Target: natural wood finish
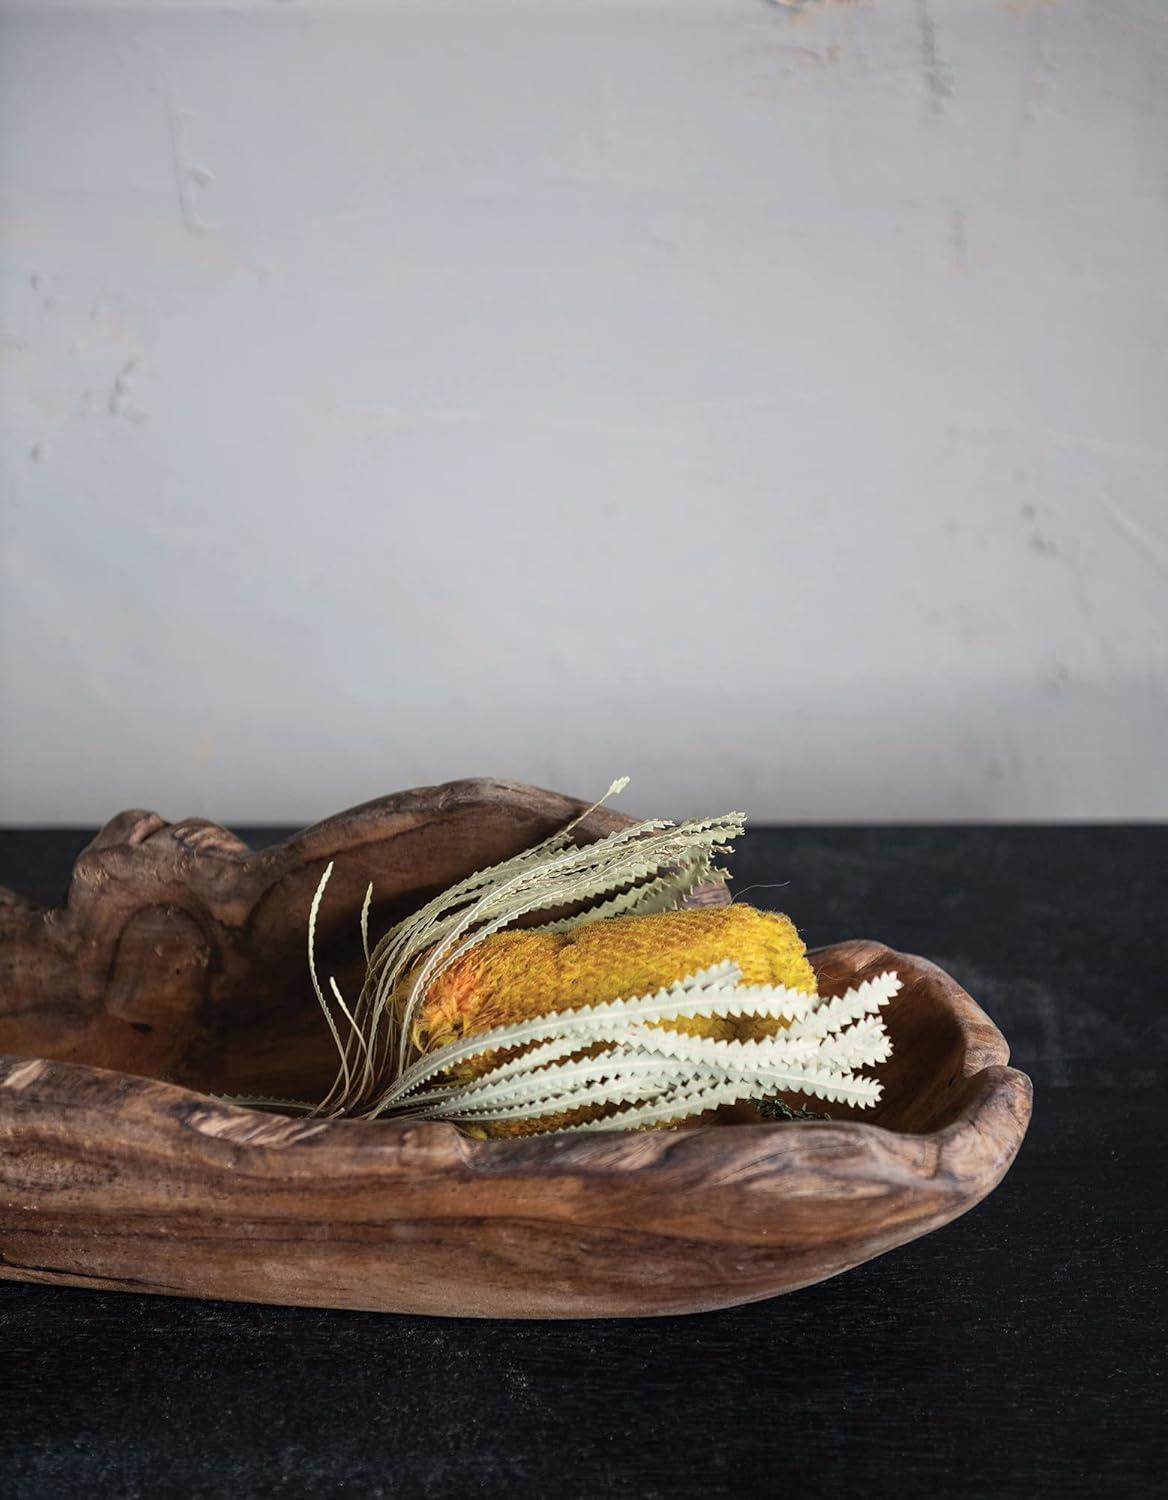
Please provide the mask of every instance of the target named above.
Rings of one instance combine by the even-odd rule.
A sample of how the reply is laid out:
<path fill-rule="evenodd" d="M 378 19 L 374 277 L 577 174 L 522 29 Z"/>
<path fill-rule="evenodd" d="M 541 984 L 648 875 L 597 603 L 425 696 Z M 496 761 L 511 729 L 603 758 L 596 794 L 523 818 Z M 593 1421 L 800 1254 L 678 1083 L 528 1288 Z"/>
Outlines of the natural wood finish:
<path fill-rule="evenodd" d="M 377 884 L 377 926 L 470 871 L 515 852 L 571 817 L 579 802 L 513 783 L 474 780 L 400 794 L 344 813 L 260 855 L 210 823 L 167 825 L 153 813 L 121 814 L 80 857 L 63 907 L 45 911 L 4 892 L 0 903 L 0 1157 L 0 1278 L 232 1299 L 452 1315 L 567 1317 L 679 1313 L 756 1300 L 833 1275 L 955 1218 L 990 1191 L 1014 1159 L 1030 1114 L 1030 1080 L 1009 1068 L 1006 1042 L 960 986 L 933 965 L 868 942 L 841 943 L 812 955 L 825 992 L 894 966 L 906 983 L 887 1016 L 895 1047 L 879 1109 L 854 1118 L 834 1107 L 832 1123 L 712 1126 L 674 1131 L 474 1142 L 449 1125 L 299 1121 L 224 1104 L 204 1090 L 311 1094 L 332 1078 L 330 1050 L 304 976 L 304 916 L 324 863 L 338 857 L 318 933 L 325 970 L 351 982 L 361 964 L 353 917 L 368 879 Z M 597 836 L 627 821 L 602 811 L 583 824 L 582 836 Z"/>
<path fill-rule="evenodd" d="M 44 910 L 0 890 L 0 1051 L 85 1063 L 222 1093 L 317 1098 L 332 1081 L 336 1061 L 306 974 L 305 933 L 311 899 L 326 864 L 337 861 L 316 928 L 319 967 L 351 994 L 359 986 L 362 964 L 357 916 L 369 880 L 376 885 L 370 928 L 376 932 L 471 871 L 513 855 L 566 823 L 583 805 L 577 800 L 509 782 L 470 780 L 402 792 L 340 813 L 273 848 L 255 854 L 227 830 L 199 819 L 169 825 L 154 812 L 126 811 L 107 824 L 78 859 L 62 907 Z M 623 827 L 631 820 L 602 808 L 582 826 L 582 841 Z"/>

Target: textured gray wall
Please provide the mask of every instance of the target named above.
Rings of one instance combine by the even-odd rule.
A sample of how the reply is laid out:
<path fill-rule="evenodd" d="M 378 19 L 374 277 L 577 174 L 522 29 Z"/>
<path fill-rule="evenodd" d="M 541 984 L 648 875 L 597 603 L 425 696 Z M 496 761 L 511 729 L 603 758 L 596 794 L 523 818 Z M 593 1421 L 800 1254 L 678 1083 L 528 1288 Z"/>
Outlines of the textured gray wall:
<path fill-rule="evenodd" d="M 757 818 L 1132 817 L 1167 814 L 1168 7 L 1158 1 L 895 0 L 789 8 L 753 0 L 465 0 L 459 4 L 22 5 L 1 0 L 0 196 L 4 233 L 0 817 L 95 821 L 128 804 L 231 819 L 309 819 L 397 786 L 489 771 L 589 794 L 629 770 L 628 806 L 671 813 L 740 805 Z"/>

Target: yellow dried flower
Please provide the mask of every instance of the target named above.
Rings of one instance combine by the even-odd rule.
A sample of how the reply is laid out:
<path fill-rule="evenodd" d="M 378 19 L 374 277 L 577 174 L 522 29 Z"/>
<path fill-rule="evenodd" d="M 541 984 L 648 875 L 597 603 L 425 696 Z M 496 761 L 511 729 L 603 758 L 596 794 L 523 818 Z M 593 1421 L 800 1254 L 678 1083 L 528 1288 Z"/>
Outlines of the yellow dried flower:
<path fill-rule="evenodd" d="M 684 976 L 730 958 L 740 966 L 743 983 L 781 985 L 814 995 L 816 980 L 799 934 L 788 917 L 740 905 L 617 918 L 585 924 L 563 932 L 513 930 L 492 935 L 435 978 L 413 1024 L 412 1043 L 423 1053 L 490 1029 L 535 1016 L 650 993 Z M 772 1035 L 782 1023 L 742 1017 L 680 1018 L 661 1024 L 686 1033 L 728 1040 Z M 488 1052 L 452 1071 L 453 1077 L 472 1078 L 490 1070 L 496 1056 Z M 490 1134 L 526 1134 L 533 1122 L 517 1121 L 492 1125 Z M 411 982 L 408 975 L 397 992 L 400 1006 Z"/>
<path fill-rule="evenodd" d="M 815 976 L 798 933 L 788 917 L 740 905 L 625 917 L 585 924 L 564 932 L 508 931 L 491 936 L 440 974 L 430 986 L 414 1026 L 413 1041 L 423 1053 L 466 1036 L 532 1016 L 651 992 L 679 978 L 728 958 L 738 963 L 745 984 L 778 984 L 815 994 Z M 735 1019 L 670 1022 L 678 1029 L 727 1038 L 744 1035 Z M 399 989 L 404 998 L 411 982 L 408 976 Z"/>

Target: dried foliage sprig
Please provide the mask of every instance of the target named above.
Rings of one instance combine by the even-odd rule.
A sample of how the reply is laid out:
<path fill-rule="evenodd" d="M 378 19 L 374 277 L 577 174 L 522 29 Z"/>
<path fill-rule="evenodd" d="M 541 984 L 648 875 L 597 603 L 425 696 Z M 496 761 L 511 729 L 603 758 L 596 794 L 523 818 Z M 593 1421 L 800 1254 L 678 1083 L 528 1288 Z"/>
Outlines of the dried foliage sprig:
<path fill-rule="evenodd" d="M 351 1007 L 330 975 L 327 994 L 316 968 L 315 931 L 332 864 L 326 868 L 312 902 L 308 927 L 309 973 L 340 1058 L 334 1086 L 313 1113 L 371 1119 L 387 1116 L 453 1120 L 470 1127 L 525 1120 L 535 1129 L 633 1129 L 674 1124 L 725 1105 L 791 1093 L 864 1107 L 877 1102 L 882 1086 L 857 1070 L 886 1060 L 892 1047 L 879 1012 L 901 986 L 895 973 L 882 974 L 830 1001 L 780 985 L 746 985 L 732 957 L 650 993 L 531 1016 L 424 1051 L 418 1042 L 414 1024 L 435 980 L 480 943 L 532 915 L 567 911 L 534 930 L 553 933 L 615 917 L 678 910 L 701 884 L 729 878 L 718 862 L 745 825 L 741 814 L 684 822 L 645 820 L 581 847 L 570 836 L 580 820 L 628 783 L 625 777 L 567 827 L 517 856 L 466 878 L 393 927 L 371 948 L 368 929 L 373 887 L 367 890 L 359 919 L 367 970 L 360 994 Z M 774 1022 L 774 1034 L 742 1042 L 688 1034 L 670 1022 L 727 1018 Z M 801 1119 L 807 1115 L 777 1104 L 773 1112 Z"/>

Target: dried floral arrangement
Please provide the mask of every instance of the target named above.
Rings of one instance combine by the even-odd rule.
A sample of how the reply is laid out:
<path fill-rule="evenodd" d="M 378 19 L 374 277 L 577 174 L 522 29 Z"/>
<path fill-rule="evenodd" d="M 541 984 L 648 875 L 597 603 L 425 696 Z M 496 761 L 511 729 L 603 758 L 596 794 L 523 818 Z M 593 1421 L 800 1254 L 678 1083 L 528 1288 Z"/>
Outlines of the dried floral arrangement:
<path fill-rule="evenodd" d="M 730 879 L 720 862 L 745 826 L 741 814 L 677 823 L 656 819 L 639 822 L 592 843 L 577 845 L 571 834 L 581 820 L 627 784 L 623 777 L 600 800 L 550 838 L 449 888 L 371 944 L 368 926 L 374 891 L 369 886 L 359 917 L 366 971 L 360 994 L 349 1004 L 332 976 L 322 985 L 314 951 L 316 924 L 333 866 L 325 868 L 308 916 L 308 964 L 312 982 L 339 1056 L 336 1082 L 321 1102 L 248 1101 L 328 1117 L 447 1120 L 478 1136 L 671 1127 L 752 1105 L 755 1118 L 819 1119 L 787 1096 L 868 1107 L 880 1097 L 881 1084 L 861 1071 L 888 1058 L 892 1046 L 880 1012 L 901 986 L 895 972 L 885 972 L 835 998 L 821 998 L 801 940 L 790 919 L 740 904 L 687 906 L 702 889 Z"/>

